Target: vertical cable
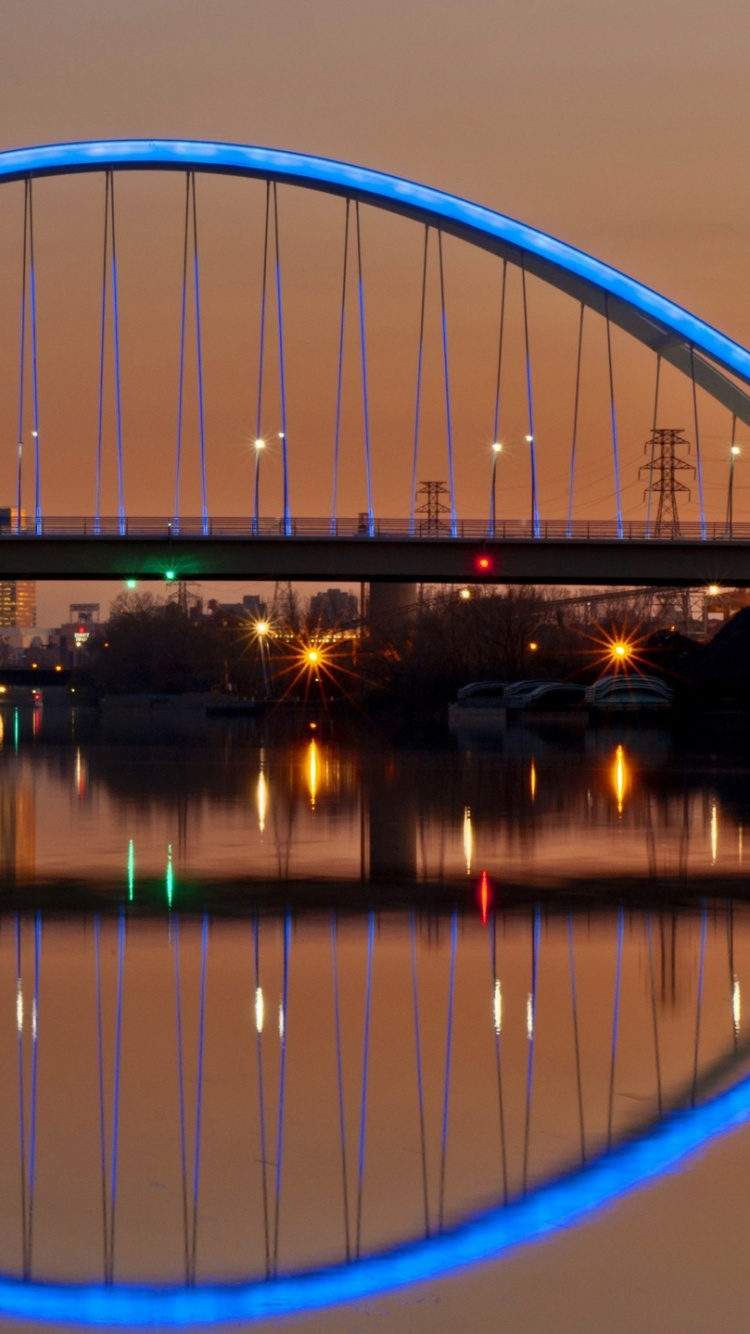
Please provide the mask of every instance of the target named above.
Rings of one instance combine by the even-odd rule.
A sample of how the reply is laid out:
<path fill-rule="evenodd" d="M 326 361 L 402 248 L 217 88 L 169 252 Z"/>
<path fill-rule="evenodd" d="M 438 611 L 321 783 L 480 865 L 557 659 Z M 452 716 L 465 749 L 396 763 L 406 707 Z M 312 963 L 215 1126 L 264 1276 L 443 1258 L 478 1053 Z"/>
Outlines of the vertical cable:
<path fill-rule="evenodd" d="M 119 531 L 121 535 L 125 533 L 124 483 L 123 472 L 122 419 L 120 361 L 119 314 L 115 224 L 114 177 L 110 171 L 110 202 L 112 247 L 111 252 L 114 368 L 115 372 L 115 394 L 118 488 L 118 503 Z"/>
<path fill-rule="evenodd" d="M 32 360 L 33 418 L 33 428 L 35 471 L 35 524 L 37 536 L 41 534 L 42 528 L 39 430 L 38 368 L 37 349 L 37 326 L 36 281 L 33 222 L 33 201 L 32 182 L 29 178 L 29 258 Z"/>
<path fill-rule="evenodd" d="M 331 941 L 334 1013 L 337 1069 L 339 1125 L 341 1152 L 343 1204 L 345 1235 L 345 1249 L 346 1261 L 350 1260 L 350 1237 L 346 1151 L 346 1130 L 343 1073 L 343 1063 L 339 995 L 337 948 L 337 919 L 334 911 L 331 918 Z"/>
<path fill-rule="evenodd" d="M 356 201 L 355 209 L 358 273 L 360 344 L 362 376 L 363 410 L 368 522 L 368 535 L 372 537 L 374 533 L 374 525 L 371 468 L 369 402 L 367 365 L 363 276 L 359 201 Z"/>
<path fill-rule="evenodd" d="M 605 314 L 607 345 L 611 424 L 615 489 L 617 528 L 619 538 L 623 538 L 623 526 L 620 481 L 617 423 L 616 416 L 612 349 L 611 340 L 611 325 L 609 313 L 609 297 L 605 293 Z"/>
<path fill-rule="evenodd" d="M 374 928 L 375 924 L 374 913 L 370 912 L 369 919 L 365 1009 L 360 1116 L 356 1224 L 355 1255 L 358 1259 L 360 1254 L 364 1172 L 365 1160 L 367 1099 L 369 1064 L 369 1046 L 374 940 Z"/>
<path fill-rule="evenodd" d="M 651 537 L 651 518 L 653 483 L 653 474 L 658 413 L 661 363 L 661 353 L 657 352 L 657 359 L 655 394 L 649 472 L 649 483 L 647 505 L 646 536 Z"/>
<path fill-rule="evenodd" d="M 190 1269 L 190 1254 L 188 1204 L 186 1126 L 183 1063 L 183 1050 L 180 961 L 179 948 L 179 917 L 175 916 L 172 923 L 175 977 L 177 1059 L 180 1127 L 180 1153 L 182 1188 L 184 1264 L 185 1282 L 189 1283 Z"/>
<path fill-rule="evenodd" d="M 447 324 L 446 312 L 442 236 L 442 231 L 438 229 L 438 248 L 441 304 L 441 315 L 446 425 L 448 452 L 450 503 L 451 525 L 451 536 L 455 538 L 458 534 L 456 513 L 453 446 L 452 418 L 450 388 Z"/>
<path fill-rule="evenodd" d="M 421 1152 L 423 1201 L 425 1232 L 426 1237 L 430 1237 L 430 1219 L 425 1127 L 422 1063 L 417 966 L 415 917 L 413 911 L 410 916 L 412 984 L 415 1042 L 415 1052 Z"/>
<path fill-rule="evenodd" d="M 657 1085 L 657 1105 L 659 1117 L 662 1113 L 662 1093 L 661 1070 L 655 983 L 653 960 L 651 920 L 651 913 L 647 914 L 647 936 L 650 978 L 650 982 L 652 1013 L 652 1024 L 654 1044 L 656 1077 Z"/>
<path fill-rule="evenodd" d="M 200 985 L 198 1047 L 197 1060 L 195 1130 L 193 1163 L 192 1234 L 190 1264 L 190 1279 L 193 1285 L 196 1279 L 196 1266 L 201 1143 L 205 1016 L 207 958 L 208 950 L 208 914 L 204 911 L 202 929 L 201 978 Z"/>
<path fill-rule="evenodd" d="M 576 1073 L 581 1163 L 586 1164 L 586 1151 L 585 1128 L 582 1082 L 576 982 L 574 945 L 573 920 L 572 914 L 568 913 L 568 924 L 569 964 L 574 1041 Z"/>
<path fill-rule="evenodd" d="M 270 1276 L 270 1238 L 268 1200 L 266 1130 L 262 1048 L 262 1028 L 256 1016 L 256 1051 L 258 1074 L 260 1146 L 261 1152 L 261 1173 L 264 1225 L 266 1278 Z M 261 989 L 259 950 L 259 922 L 256 914 L 253 923 L 254 966 L 256 1005 Z"/>
<path fill-rule="evenodd" d="M 28 1198 L 28 1222 L 26 1268 L 29 1278 L 32 1270 L 32 1254 L 36 1153 L 38 1066 L 38 1037 L 41 948 L 42 931 L 41 914 L 37 911 L 35 919 L 34 952 L 35 972 L 32 1008 L 32 1061 L 30 1123 L 29 1134 L 29 1175 Z"/>
<path fill-rule="evenodd" d="M 113 1283 L 114 1275 L 115 1232 L 118 1173 L 120 1097 L 121 1040 L 122 1030 L 124 954 L 125 942 L 125 918 L 124 911 L 121 907 L 119 920 L 118 941 L 118 960 L 114 1074 L 110 1193 L 109 1260 L 108 1280 Z"/>
<path fill-rule="evenodd" d="M 97 1029 L 98 1077 L 99 1112 L 100 1164 L 102 1216 L 103 1256 L 103 1267 L 105 1282 L 108 1277 L 109 1242 L 108 1238 L 109 1218 L 106 1161 L 106 1138 L 103 1039 L 100 932 L 100 916 L 97 912 L 94 917 L 95 986 L 96 996 Z"/>
<path fill-rule="evenodd" d="M 499 439 L 500 412 L 501 402 L 501 384 L 505 313 L 507 272 L 507 260 L 503 259 L 498 346 L 498 351 L 492 441 L 493 447 L 500 444 Z M 496 461 L 493 454 L 493 467 L 491 475 L 490 514 L 490 521 L 489 532 L 494 538 L 496 527 Z"/>
<path fill-rule="evenodd" d="M 108 252 L 109 229 L 109 203 L 111 174 L 108 170 L 105 174 L 105 202 L 102 281 L 101 301 L 100 336 L 99 383 L 96 468 L 95 499 L 95 533 L 99 534 L 100 528 L 102 456 L 103 433 L 104 392 L 106 331 Z"/>
<path fill-rule="evenodd" d="M 501 1155 L 503 1188 L 503 1202 L 507 1204 L 508 1192 L 507 1157 L 501 1059 L 501 1011 L 499 1008 L 494 1017 L 495 1053 Z M 490 956 L 493 987 L 493 993 L 497 989 L 499 1007 L 502 1004 L 497 967 L 497 944 L 496 937 L 497 927 L 496 914 L 493 909 L 492 920 L 492 930 L 490 934 Z M 493 1009 L 497 1002 L 493 994 Z"/>
<path fill-rule="evenodd" d="M 264 236 L 262 281 L 260 316 L 257 407 L 255 441 L 262 439 L 262 411 L 267 291 L 268 258 L 270 204 L 270 182 L 266 180 L 266 194 Z M 260 482 L 257 449 L 261 447 L 256 444 L 256 454 L 254 480 L 253 531 L 257 535 L 259 514 L 259 486 Z"/>
<path fill-rule="evenodd" d="M 699 423 L 694 357 L 695 351 L 694 346 L 691 342 L 690 349 L 690 356 L 694 423 L 696 449 L 696 476 L 698 488 L 701 534 L 701 538 L 705 541 L 707 534 L 704 501 Z"/>
<path fill-rule="evenodd" d="M 532 965 L 531 988 L 528 1003 L 527 1026 L 529 1046 L 527 1064 L 526 1097 L 522 1181 L 522 1194 L 526 1193 L 528 1181 L 528 1169 L 530 1140 L 531 1106 L 533 1087 L 535 1038 L 536 1034 L 536 1020 L 539 946 L 540 942 L 540 918 L 539 907 L 534 908 L 532 944 Z"/>
<path fill-rule="evenodd" d="M 336 535 L 338 473 L 341 419 L 345 330 L 346 298 L 348 262 L 349 228 L 351 200 L 346 199 L 343 271 L 338 356 L 334 450 L 332 502 L 331 515 L 331 535 Z"/>
<path fill-rule="evenodd" d="M 575 389 L 573 424 L 571 451 L 567 536 L 572 538 L 574 485 L 577 444 L 582 356 L 582 347 L 585 306 L 583 300 L 580 305 L 580 312 Z"/>
<path fill-rule="evenodd" d="M 273 1273 L 277 1272 L 278 1258 L 283 1157 L 283 1143 L 285 1100 L 289 977 L 291 933 L 291 918 L 287 911 L 284 924 L 282 1003 L 283 1022 L 282 1026 L 279 1083 L 279 1094 L 277 1128 L 274 1231 L 273 1257 Z"/>
<path fill-rule="evenodd" d="M 175 494 L 173 528 L 175 534 L 179 531 L 182 446 L 184 401 L 187 288 L 187 276 L 190 204 L 190 172 L 186 172 L 186 187 L 181 305 L 178 402 L 175 477 Z"/>
<path fill-rule="evenodd" d="M 429 236 L 429 226 L 425 226 L 422 278 L 417 375 L 413 455 L 413 465 L 410 510 L 410 535 L 414 536 L 418 467 L 418 453 L 421 413 L 422 378 L 424 350 L 424 337 Z"/>
<path fill-rule="evenodd" d="M 289 497 L 288 453 L 287 430 L 286 395 L 282 302 L 281 267 L 279 243 L 279 232 L 277 190 L 277 185 L 274 181 L 273 188 L 274 230 L 275 242 L 277 319 L 279 351 L 280 395 L 281 405 L 282 435 L 283 491 L 284 531 L 287 536 L 291 535 L 291 521 Z"/>
<path fill-rule="evenodd" d="M 199 424 L 202 516 L 202 529 L 204 537 L 209 534 L 209 525 L 207 501 L 204 404 L 203 375 L 202 336 L 198 236 L 197 225 L 196 180 L 194 171 L 192 177 L 192 198 L 194 297 L 194 304 L 196 327 L 196 360 Z"/>
<path fill-rule="evenodd" d="M 617 1048 L 619 1029 L 620 993 L 624 931 L 624 910 L 620 908 L 618 923 L 616 969 L 614 987 L 610 1071 L 609 1081 L 608 1106 L 607 1149 L 612 1146 L 614 1092 Z"/>
<path fill-rule="evenodd" d="M 22 1257 L 22 1268 L 24 1279 L 29 1277 L 27 1261 L 27 1183 L 26 1128 L 23 1041 L 24 1007 L 22 963 L 22 931 L 20 915 L 15 914 L 16 978 L 16 1010 L 19 1117 L 19 1152 L 21 1172 Z"/>
<path fill-rule="evenodd" d="M 444 1205 L 450 1094 L 450 1080 L 454 1007 L 457 936 L 457 915 L 454 911 L 451 926 L 451 945 L 448 1006 L 446 1033 L 446 1043 L 443 1106 L 441 1146 L 441 1161 L 438 1212 L 438 1231 L 442 1231 L 444 1220 Z"/>
<path fill-rule="evenodd" d="M 532 374 L 531 364 L 525 261 L 522 257 L 521 271 L 525 349 L 527 396 L 527 407 L 529 430 L 530 460 L 531 472 L 531 511 L 532 533 L 533 537 L 540 537 L 540 532 L 537 488 L 536 459 L 536 446 L 533 405 Z"/>
<path fill-rule="evenodd" d="M 697 1087 L 700 1034 L 704 979 L 707 925 L 707 909 L 704 901 L 702 912 L 700 956 L 696 1014 L 692 1092 L 691 1097 L 691 1107 L 695 1106 Z"/>
<path fill-rule="evenodd" d="M 20 327 L 19 374 L 19 399 L 17 461 L 17 504 L 16 531 L 20 533 L 22 501 L 22 466 L 24 414 L 25 367 L 26 326 L 27 270 L 28 218 L 30 182 L 29 178 L 25 178 L 24 183 L 23 246 L 22 271 L 22 283 Z"/>

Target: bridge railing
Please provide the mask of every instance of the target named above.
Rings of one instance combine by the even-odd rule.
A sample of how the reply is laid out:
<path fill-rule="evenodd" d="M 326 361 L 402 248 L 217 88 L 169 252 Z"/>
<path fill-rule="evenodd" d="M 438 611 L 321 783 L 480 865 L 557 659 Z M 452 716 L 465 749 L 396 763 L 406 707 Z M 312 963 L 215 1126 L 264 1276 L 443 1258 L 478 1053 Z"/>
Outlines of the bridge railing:
<path fill-rule="evenodd" d="M 457 520 L 454 533 L 448 524 L 413 523 L 403 518 L 373 520 L 371 530 L 361 516 L 334 520 L 304 517 L 290 519 L 276 518 L 220 517 L 206 521 L 201 517 L 187 517 L 176 520 L 158 516 L 115 517 L 53 516 L 0 526 L 0 542 L 43 538 L 76 539 L 185 539 L 238 538 L 250 540 L 337 539 L 440 541 L 502 542 L 507 541 L 647 541 L 750 542 L 750 524 L 717 522 L 703 527 L 697 523 L 681 523 L 679 527 L 648 525 L 642 521 L 625 522 L 620 532 L 615 521 L 599 520 L 584 521 L 538 520 L 535 534 L 530 520 L 498 520 L 494 525 L 479 519 Z"/>

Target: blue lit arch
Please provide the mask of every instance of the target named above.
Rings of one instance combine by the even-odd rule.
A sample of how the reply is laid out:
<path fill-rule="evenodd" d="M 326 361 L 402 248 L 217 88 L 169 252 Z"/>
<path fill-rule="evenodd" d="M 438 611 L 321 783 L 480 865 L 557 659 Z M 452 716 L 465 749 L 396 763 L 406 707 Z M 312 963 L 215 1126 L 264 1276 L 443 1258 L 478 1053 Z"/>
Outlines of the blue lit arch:
<path fill-rule="evenodd" d="M 688 311 L 622 272 L 547 234 L 480 205 L 398 177 L 319 157 L 253 146 L 184 140 L 134 139 L 41 146 L 0 153 L 0 183 L 27 178 L 106 170 L 189 170 L 270 179 L 355 199 L 442 229 L 474 245 L 500 255 L 603 314 L 689 376 L 745 423 L 750 424 L 750 396 L 735 380 L 750 387 L 750 352 Z"/>

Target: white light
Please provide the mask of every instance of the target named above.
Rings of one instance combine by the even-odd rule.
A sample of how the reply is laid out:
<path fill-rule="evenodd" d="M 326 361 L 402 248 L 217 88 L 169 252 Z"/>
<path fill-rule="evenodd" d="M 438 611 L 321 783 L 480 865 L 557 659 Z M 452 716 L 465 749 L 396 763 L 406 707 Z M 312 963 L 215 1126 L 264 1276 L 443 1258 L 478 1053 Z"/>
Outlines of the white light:
<path fill-rule="evenodd" d="M 278 432 L 278 438 L 282 440 L 285 438 L 285 434 L 282 432 Z"/>
<path fill-rule="evenodd" d="M 711 856 L 712 863 L 716 863 L 718 848 L 718 816 L 716 803 L 713 803 L 711 811 L 710 828 L 710 834 Z"/>
<path fill-rule="evenodd" d="M 255 1023 L 257 1032 L 262 1034 L 264 1022 L 264 1000 L 262 988 L 258 986 L 255 993 Z"/>
<path fill-rule="evenodd" d="M 464 812 L 463 831 L 463 847 L 466 864 L 467 875 L 471 873 L 471 869 L 473 846 L 473 839 L 470 807 L 466 807 Z"/>
<path fill-rule="evenodd" d="M 533 1037 L 534 1023 L 533 1000 L 531 992 L 527 995 L 526 1010 L 526 1020 L 527 1036 L 530 1041 Z"/>
<path fill-rule="evenodd" d="M 492 449 L 494 453 L 498 453 L 502 451 L 502 442 L 494 442 L 492 445 Z"/>
<path fill-rule="evenodd" d="M 533 441 L 533 437 L 530 433 L 525 436 L 526 443 L 532 443 Z"/>
<path fill-rule="evenodd" d="M 279 1008 L 278 1021 L 279 1036 L 282 1042 L 284 1041 L 285 1029 L 285 1019 L 283 1006 L 280 1002 Z"/>
<path fill-rule="evenodd" d="M 32 1035 L 33 1042 L 37 1040 L 37 1006 L 35 997 L 32 1001 L 32 1017 L 31 1021 Z"/>
<path fill-rule="evenodd" d="M 732 1005 L 733 1023 L 735 1036 L 739 1035 L 741 1016 L 741 997 L 739 979 L 734 975 L 732 990 Z"/>
<path fill-rule="evenodd" d="M 731 446 L 731 453 L 734 457 L 741 453 L 740 447 L 736 445 Z"/>
<path fill-rule="evenodd" d="M 20 979 L 17 984 L 16 1009 L 16 1018 L 17 1030 L 20 1034 L 23 1028 L 24 1010 L 23 994 Z"/>
<path fill-rule="evenodd" d="M 502 1004 L 501 985 L 499 979 L 496 978 L 494 982 L 493 1003 L 493 1020 L 495 1033 L 499 1036 L 501 1031 L 502 1017 Z"/>
<path fill-rule="evenodd" d="M 256 450 L 264 449 L 265 445 L 265 440 L 261 438 L 257 438 L 254 442 L 254 446 Z"/>
<path fill-rule="evenodd" d="M 37 430 L 32 430 L 31 434 L 33 438 L 38 438 L 38 434 L 39 434 Z"/>
<path fill-rule="evenodd" d="M 462 588 L 459 595 L 462 600 L 469 600 L 471 596 L 471 592 L 469 588 Z"/>
<path fill-rule="evenodd" d="M 268 803 L 268 792 L 267 781 L 263 772 L 260 772 L 257 783 L 257 805 L 259 828 L 260 833 L 264 832 Z"/>

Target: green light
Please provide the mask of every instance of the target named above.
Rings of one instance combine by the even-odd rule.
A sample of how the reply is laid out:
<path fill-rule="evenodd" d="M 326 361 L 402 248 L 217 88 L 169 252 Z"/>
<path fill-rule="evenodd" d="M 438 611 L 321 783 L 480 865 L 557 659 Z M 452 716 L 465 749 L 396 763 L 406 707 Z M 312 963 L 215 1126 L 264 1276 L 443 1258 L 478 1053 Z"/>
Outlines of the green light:
<path fill-rule="evenodd" d="M 18 752 L 19 742 L 19 711 L 16 707 L 14 711 L 14 751 Z"/>
<path fill-rule="evenodd" d="M 168 581 L 174 581 L 176 577 L 176 572 L 170 569 L 165 572 L 165 579 Z"/>
<path fill-rule="evenodd" d="M 166 871 L 166 891 L 168 905 L 171 909 L 174 889 L 174 877 L 172 859 L 172 844 L 168 845 L 168 855 Z"/>
<path fill-rule="evenodd" d="M 137 580 L 132 578 L 126 579 L 126 587 L 130 590 L 134 590 L 137 586 Z"/>
<path fill-rule="evenodd" d="M 132 838 L 129 841 L 127 870 L 128 884 L 128 897 L 131 902 L 134 897 L 135 869 L 134 842 Z"/>

